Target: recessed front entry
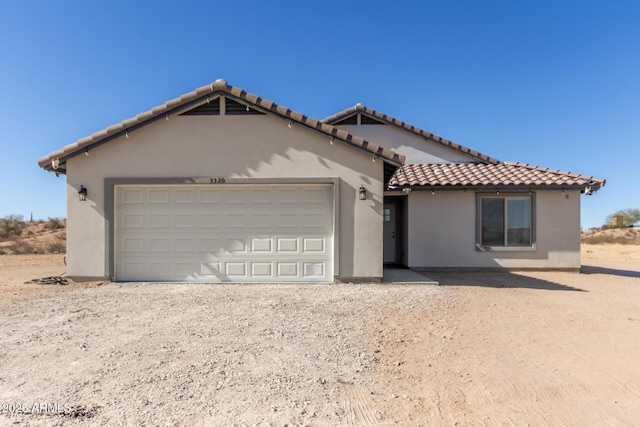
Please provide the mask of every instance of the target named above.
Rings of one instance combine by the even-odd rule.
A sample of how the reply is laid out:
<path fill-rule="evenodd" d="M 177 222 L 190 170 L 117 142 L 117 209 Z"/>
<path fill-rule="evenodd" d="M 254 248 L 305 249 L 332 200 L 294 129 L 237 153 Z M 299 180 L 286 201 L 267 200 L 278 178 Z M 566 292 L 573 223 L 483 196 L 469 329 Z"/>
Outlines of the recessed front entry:
<path fill-rule="evenodd" d="M 334 223 L 333 200 L 333 185 L 322 184 L 294 185 L 244 185 L 238 184 L 214 185 L 116 185 L 115 190 L 115 269 L 116 281 L 193 281 L 218 282 L 331 281 L 333 277 Z"/>

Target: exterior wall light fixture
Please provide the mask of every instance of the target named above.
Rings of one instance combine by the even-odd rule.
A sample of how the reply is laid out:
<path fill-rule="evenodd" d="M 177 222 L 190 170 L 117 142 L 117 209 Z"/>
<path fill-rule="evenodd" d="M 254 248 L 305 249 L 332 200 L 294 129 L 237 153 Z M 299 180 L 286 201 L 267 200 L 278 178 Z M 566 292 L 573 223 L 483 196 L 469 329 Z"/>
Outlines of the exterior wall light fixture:
<path fill-rule="evenodd" d="M 363 185 L 359 189 L 359 200 L 366 200 L 367 196 L 366 195 L 366 190 Z"/>
<path fill-rule="evenodd" d="M 78 192 L 80 202 L 81 201 L 86 201 L 87 199 L 88 192 L 86 188 L 82 185 L 81 184 L 80 189 Z"/>

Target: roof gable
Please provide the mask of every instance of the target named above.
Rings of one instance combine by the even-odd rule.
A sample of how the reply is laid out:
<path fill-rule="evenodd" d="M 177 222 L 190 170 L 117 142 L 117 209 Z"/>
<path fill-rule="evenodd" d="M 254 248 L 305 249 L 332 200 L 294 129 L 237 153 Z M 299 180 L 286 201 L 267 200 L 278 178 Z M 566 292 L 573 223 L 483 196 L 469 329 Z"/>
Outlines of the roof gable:
<path fill-rule="evenodd" d="M 257 113 L 271 114 L 288 121 L 289 126 L 301 126 L 311 131 L 325 135 L 333 141 L 340 142 L 372 155 L 373 159 L 378 158 L 393 166 L 398 166 L 404 162 L 405 158 L 390 150 L 330 125 L 296 112 L 238 88 L 227 84 L 225 80 L 219 79 L 209 85 L 201 87 L 143 113 L 81 139 L 43 157 L 38 160 L 39 165 L 46 170 L 65 174 L 67 160 L 98 146 L 120 137 L 127 137 L 129 133 L 158 120 L 164 119 L 169 120 L 172 115 L 194 111 L 206 104 L 210 104 L 213 97 L 221 95 L 246 108 Z M 215 106 L 210 108 L 209 114 L 215 114 Z M 234 108 L 234 114 L 238 114 L 238 108 Z M 220 109 L 218 104 L 218 115 Z"/>
<path fill-rule="evenodd" d="M 419 128 L 367 107 L 357 103 L 355 106 L 344 110 L 322 120 L 322 122 L 333 125 L 346 124 L 355 124 L 353 123 L 344 123 L 344 120 L 360 114 L 376 121 L 388 124 L 412 133 L 421 137 L 428 141 L 436 143 L 472 157 L 484 163 L 495 164 L 501 163 L 498 160 L 484 154 L 461 145 Z"/>

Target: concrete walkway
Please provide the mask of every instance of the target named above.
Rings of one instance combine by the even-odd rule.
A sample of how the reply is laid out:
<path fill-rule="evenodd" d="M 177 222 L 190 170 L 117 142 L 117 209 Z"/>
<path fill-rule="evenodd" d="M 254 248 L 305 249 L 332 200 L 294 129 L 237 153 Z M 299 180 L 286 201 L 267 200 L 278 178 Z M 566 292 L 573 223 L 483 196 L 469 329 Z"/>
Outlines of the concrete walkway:
<path fill-rule="evenodd" d="M 406 268 L 384 267 L 383 274 L 382 283 L 394 283 L 417 284 L 424 284 L 439 285 L 439 282 L 431 279 L 419 273 Z"/>

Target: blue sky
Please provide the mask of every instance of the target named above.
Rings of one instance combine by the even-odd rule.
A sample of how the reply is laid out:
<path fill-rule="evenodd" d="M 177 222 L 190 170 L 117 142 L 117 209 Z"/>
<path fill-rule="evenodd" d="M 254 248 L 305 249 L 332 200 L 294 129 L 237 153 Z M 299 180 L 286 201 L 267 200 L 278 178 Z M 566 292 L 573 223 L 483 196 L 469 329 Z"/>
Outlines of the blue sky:
<path fill-rule="evenodd" d="M 504 161 L 518 161 L 607 179 L 607 184 L 597 195 L 582 198 L 582 227 L 600 226 L 608 214 L 623 208 L 640 208 L 638 161 L 640 125 L 640 1 L 420 1 L 410 2 L 342 1 L 307 2 L 263 1 L 226 2 L 170 1 L 24 1 L 2 2 L 0 14 L 0 143 L 5 160 L 0 181 L 0 217 L 13 213 L 41 219 L 66 216 L 64 175 L 58 178 L 38 168 L 37 159 L 74 141 L 219 78 L 319 120 L 358 102 Z"/>

